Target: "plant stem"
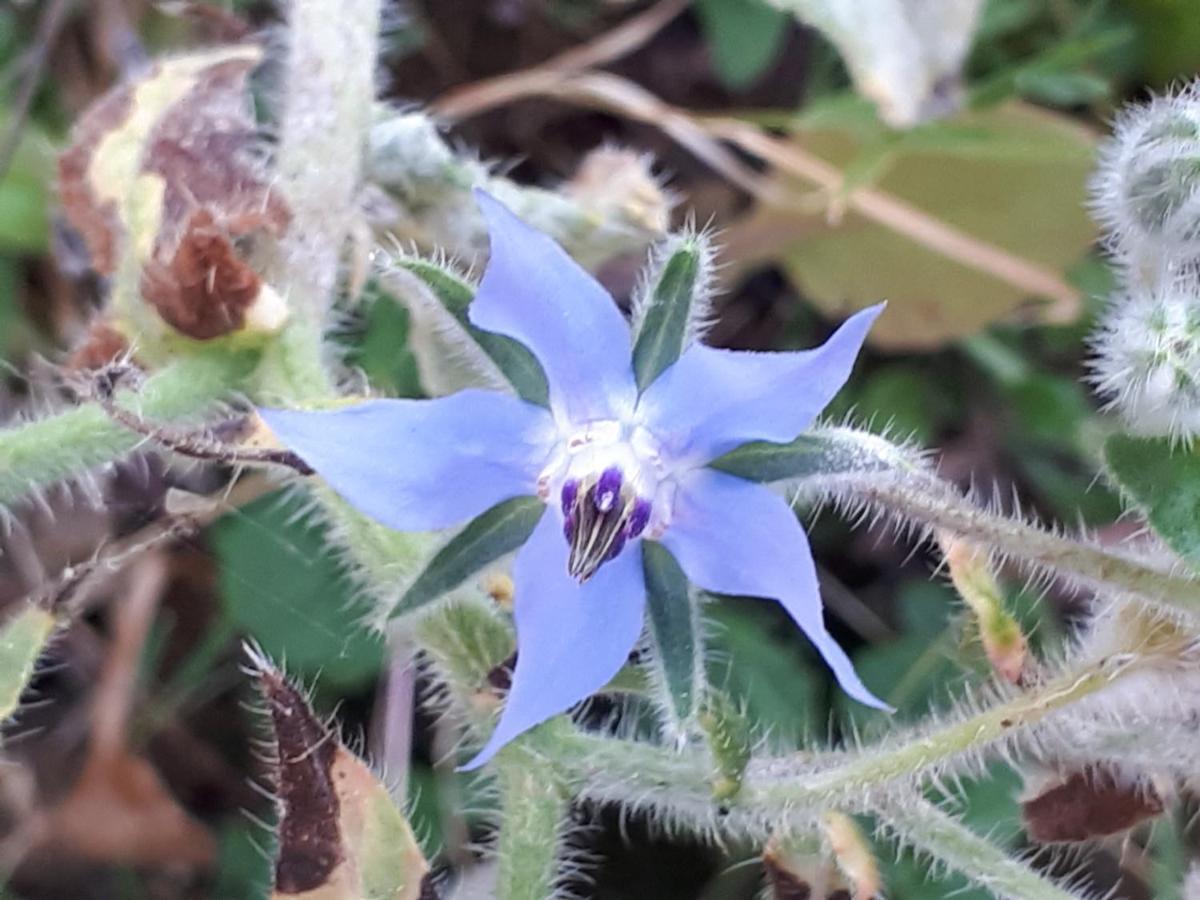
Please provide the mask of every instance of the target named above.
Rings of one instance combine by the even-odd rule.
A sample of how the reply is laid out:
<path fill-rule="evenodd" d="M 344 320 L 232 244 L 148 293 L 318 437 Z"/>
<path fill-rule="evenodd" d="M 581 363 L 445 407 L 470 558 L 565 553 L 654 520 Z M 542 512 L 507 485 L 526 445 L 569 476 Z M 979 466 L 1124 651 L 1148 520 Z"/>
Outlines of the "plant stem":
<path fill-rule="evenodd" d="M 566 739 L 568 745 L 549 750 L 570 785 L 585 799 L 650 806 L 670 820 L 760 837 L 792 814 L 811 816 L 820 808 L 868 806 L 900 780 L 914 781 L 937 766 L 1035 726 L 1050 714 L 1099 691 L 1138 668 L 1146 660 L 1130 654 L 1101 660 L 1072 670 L 1010 700 L 938 728 L 922 730 L 861 752 L 844 754 L 802 754 L 750 762 L 740 793 L 719 810 L 712 798 L 712 763 L 695 753 L 678 754 L 644 744 L 578 735 Z"/>
<path fill-rule="evenodd" d="M 90 403 L 0 433 L 0 503 L 10 503 L 45 486 L 115 460 L 137 447 L 145 438 L 114 421 L 98 404 Z M 176 360 L 151 377 L 135 395 L 127 392 L 118 395 L 119 402 L 149 421 L 175 421 L 200 415 L 215 402 L 237 388 L 257 357 L 248 351 L 238 352 L 209 351 Z"/>
<path fill-rule="evenodd" d="M 268 349 L 260 375 L 260 391 L 270 401 L 316 402 L 334 395 L 332 380 L 325 368 L 322 349 L 323 331 L 334 298 L 342 252 L 355 220 L 366 135 L 375 96 L 374 83 L 381 0 L 292 0 L 289 19 L 289 48 L 282 82 L 287 92 L 280 128 L 280 143 L 277 158 L 278 186 L 291 207 L 292 217 L 287 233 L 278 248 L 269 280 L 287 299 L 292 319 L 282 335 Z"/>
<path fill-rule="evenodd" d="M 567 817 L 567 798 L 554 779 L 547 778 L 537 759 L 519 746 L 513 746 L 504 752 L 497 765 L 499 778 L 502 817 L 498 845 L 499 866 L 496 895 L 501 900 L 545 900 L 553 895 L 558 877 L 560 836 Z"/>
<path fill-rule="evenodd" d="M 1052 572 L 1093 588 L 1125 590 L 1151 602 L 1167 606 L 1193 616 L 1200 615 L 1200 581 L 1174 573 L 1169 559 L 1160 563 L 1068 537 L 978 507 L 951 486 L 934 477 L 920 473 L 896 477 L 889 473 L 867 473 L 840 477 L 835 484 L 820 485 L 821 490 L 835 496 L 860 501 L 895 514 L 908 521 L 916 521 L 953 534 L 1000 555 Z"/>
<path fill-rule="evenodd" d="M 904 798 L 902 802 L 887 802 L 874 811 L 882 823 L 880 829 L 894 833 L 904 845 L 914 847 L 962 874 L 998 897 L 1016 900 L 1078 900 L 1082 895 L 1058 886 L 1031 869 L 922 798 L 913 795 Z"/>

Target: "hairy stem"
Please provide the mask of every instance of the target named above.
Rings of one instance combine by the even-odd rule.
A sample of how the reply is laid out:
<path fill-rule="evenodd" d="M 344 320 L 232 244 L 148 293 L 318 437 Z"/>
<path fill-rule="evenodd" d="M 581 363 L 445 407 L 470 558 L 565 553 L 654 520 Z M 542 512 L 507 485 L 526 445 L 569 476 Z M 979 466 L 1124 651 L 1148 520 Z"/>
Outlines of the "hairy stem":
<path fill-rule="evenodd" d="M 676 754 L 646 745 L 576 735 L 554 755 L 570 785 L 583 797 L 603 802 L 632 802 L 652 806 L 670 818 L 697 826 L 757 834 L 766 833 L 779 818 L 798 813 L 811 817 L 814 810 L 827 807 L 868 805 L 889 786 L 903 779 L 915 779 L 936 766 L 1035 726 L 1054 712 L 1095 693 L 1138 668 L 1146 660 L 1129 654 L 1093 662 L 1064 674 L 1014 698 L 938 728 L 924 730 L 857 753 L 843 754 L 804 754 L 752 761 L 747 769 L 741 792 L 718 811 L 712 799 L 711 764 L 696 754 Z"/>
<path fill-rule="evenodd" d="M 1200 581 L 1174 573 L 1169 560 L 1160 563 L 1064 536 L 980 508 L 949 485 L 928 474 L 907 474 L 901 479 L 889 473 L 870 473 L 839 478 L 837 483 L 821 485 L 821 489 L 839 497 L 863 501 L 869 505 L 964 538 L 977 545 L 1037 568 L 1048 570 L 1090 587 L 1122 589 L 1145 599 L 1195 615 L 1200 614 Z"/>
<path fill-rule="evenodd" d="M 555 780 L 546 778 L 536 759 L 519 747 L 513 747 L 505 752 L 498 765 L 502 817 L 498 845 L 499 868 L 496 895 L 501 900 L 545 900 L 553 895 L 558 878 L 560 837 L 567 814 L 567 798 Z"/>
<path fill-rule="evenodd" d="M 1083 895 L 1060 887 L 1031 869 L 922 798 L 910 795 L 901 802 L 887 803 L 875 810 L 882 829 L 894 833 L 902 844 L 923 852 L 964 875 L 999 898 L 1011 898 L 1015 900 L 1077 900 Z"/>
<path fill-rule="evenodd" d="M 292 221 L 273 262 L 271 280 L 288 301 L 293 321 L 268 351 L 261 375 L 261 388 L 266 398 L 313 401 L 332 394 L 332 383 L 322 364 L 322 338 L 328 312 L 333 301 L 343 249 L 355 219 L 367 129 L 375 96 L 374 80 L 381 0 L 295 0 L 290 4 L 288 53 L 282 83 L 286 89 L 277 159 L 278 186 L 292 208 Z"/>
<path fill-rule="evenodd" d="M 113 461 L 139 446 L 146 438 L 118 423 L 98 404 L 90 403 L 0 433 L 0 504 L 12 502 L 47 485 Z M 238 387 L 257 357 L 249 352 L 233 353 L 212 351 L 178 359 L 147 380 L 137 393 L 118 393 L 117 402 L 147 421 L 174 421 L 197 416 Z"/>

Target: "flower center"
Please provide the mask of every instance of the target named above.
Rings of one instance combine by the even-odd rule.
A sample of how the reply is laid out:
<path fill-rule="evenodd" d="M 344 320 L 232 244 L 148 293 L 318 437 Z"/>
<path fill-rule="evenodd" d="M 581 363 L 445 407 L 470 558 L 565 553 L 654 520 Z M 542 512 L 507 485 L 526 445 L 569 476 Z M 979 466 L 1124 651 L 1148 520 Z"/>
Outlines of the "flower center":
<path fill-rule="evenodd" d="M 664 475 L 656 442 L 643 428 L 612 420 L 599 420 L 570 431 L 539 480 L 539 493 L 548 502 L 559 502 L 564 520 L 564 535 L 570 547 L 568 572 L 581 582 L 588 580 L 603 564 L 617 557 L 628 543 L 648 530 L 654 532 L 664 524 L 665 504 L 658 501 Z"/>
<path fill-rule="evenodd" d="M 617 556 L 628 540 L 640 536 L 648 524 L 652 510 L 651 502 L 637 495 L 619 468 L 614 466 L 581 480 L 569 479 L 564 482 L 560 496 L 564 518 L 564 534 L 570 546 L 568 572 L 582 582 L 590 578 L 601 565 Z"/>

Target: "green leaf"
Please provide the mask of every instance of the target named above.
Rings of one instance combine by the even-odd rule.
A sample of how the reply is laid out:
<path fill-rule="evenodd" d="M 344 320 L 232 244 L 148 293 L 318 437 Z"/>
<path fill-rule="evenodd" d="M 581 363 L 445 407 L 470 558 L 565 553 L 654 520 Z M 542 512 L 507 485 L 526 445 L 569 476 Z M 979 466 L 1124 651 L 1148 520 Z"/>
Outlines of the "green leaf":
<path fill-rule="evenodd" d="M 366 613 L 353 584 L 331 552 L 320 530 L 299 521 L 305 509 L 299 498 L 282 499 L 277 493 L 260 499 L 218 522 L 210 532 L 212 546 L 219 561 L 219 593 L 230 620 L 276 658 L 286 659 L 290 669 L 300 675 L 320 675 L 324 684 L 345 688 L 365 684 L 377 674 L 384 658 L 382 640 L 362 623 Z"/>
<path fill-rule="evenodd" d="M 0 720 L 7 719 L 16 709 L 23 691 L 33 674 L 35 665 L 56 624 L 52 614 L 38 605 L 29 603 L 7 622 L 0 631 Z"/>
<path fill-rule="evenodd" d="M 544 513 L 545 505 L 537 497 L 517 497 L 500 503 L 475 518 L 456 535 L 436 554 L 389 613 L 393 618 L 414 612 L 443 596 L 496 560 L 524 544 Z"/>
<path fill-rule="evenodd" d="M 644 309 L 640 310 L 636 337 L 633 352 L 633 365 L 639 388 L 644 389 L 680 357 L 687 345 L 694 318 L 704 312 L 695 308 L 701 268 L 706 251 L 694 237 L 680 242 L 664 261 L 649 292 Z"/>
<path fill-rule="evenodd" d="M 1141 438 L 1124 435 L 1114 435 L 1105 442 L 1104 452 L 1107 468 L 1118 484 L 1144 512 L 1155 531 L 1182 557 L 1195 565 L 1200 565 L 1200 454 L 1193 448 L 1172 447 L 1172 440 L 1165 438 Z"/>
<path fill-rule="evenodd" d="M 667 549 L 657 542 L 644 541 L 642 550 L 646 585 L 649 629 L 654 645 L 653 672 L 665 691 L 656 691 L 665 702 L 659 702 L 676 736 L 682 736 L 695 716 L 704 693 L 704 645 L 701 615 L 682 569 Z"/>
<path fill-rule="evenodd" d="M 724 86 L 736 91 L 748 87 L 764 74 L 778 56 L 786 35 L 789 17 L 787 13 L 758 0 L 698 0 L 695 7 L 710 50 L 714 67 Z"/>
<path fill-rule="evenodd" d="M 824 427 L 804 433 L 790 443 L 750 442 L 711 462 L 711 467 L 748 480 L 763 483 L 858 473 L 913 469 L 915 465 L 900 448 L 883 438 L 850 428 L 836 427 Z"/>
<path fill-rule="evenodd" d="M 519 396 L 529 402 L 544 406 L 548 404 L 548 389 L 544 373 L 532 353 L 520 343 L 508 337 L 481 330 L 470 323 L 467 312 L 475 292 L 475 288 L 452 272 L 430 261 L 416 258 L 403 258 L 397 261 L 399 266 L 417 277 L 484 355 L 494 363 Z"/>

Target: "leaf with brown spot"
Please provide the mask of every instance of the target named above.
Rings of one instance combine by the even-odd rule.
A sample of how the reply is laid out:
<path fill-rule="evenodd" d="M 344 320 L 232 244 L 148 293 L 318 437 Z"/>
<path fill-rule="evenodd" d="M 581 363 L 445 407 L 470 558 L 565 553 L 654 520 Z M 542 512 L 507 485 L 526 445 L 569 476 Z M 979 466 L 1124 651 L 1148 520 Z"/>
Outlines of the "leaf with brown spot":
<path fill-rule="evenodd" d="M 264 696 L 275 733 L 277 760 L 273 774 L 281 814 L 273 900 L 436 900 L 432 876 L 406 819 L 393 803 L 388 792 L 363 762 L 349 752 L 315 716 L 301 693 L 266 660 L 256 654 L 252 656 L 259 688 Z"/>
<path fill-rule="evenodd" d="M 1022 807 L 1026 830 L 1032 839 L 1043 843 L 1084 841 L 1122 832 L 1164 812 L 1164 801 L 1153 786 L 1120 778 L 1112 769 L 1102 764 L 1094 764 L 1072 772 L 1023 802 Z"/>
<path fill-rule="evenodd" d="M 65 216 L 83 234 L 97 272 L 114 277 L 114 326 L 141 345 L 163 331 L 158 318 L 190 339 L 205 340 L 253 326 L 269 331 L 282 323 L 279 297 L 267 289 L 249 263 L 249 242 L 258 236 L 279 237 L 287 228 L 291 213 L 281 196 L 270 187 L 271 177 L 264 160 L 264 146 L 250 109 L 246 80 L 262 55 L 254 46 L 235 46 L 160 61 L 145 77 L 114 89 L 79 119 L 71 145 L 59 160 L 60 190 Z M 250 310 L 263 301 L 272 309 L 257 315 Z M 146 299 L 152 314 L 139 301 Z"/>

